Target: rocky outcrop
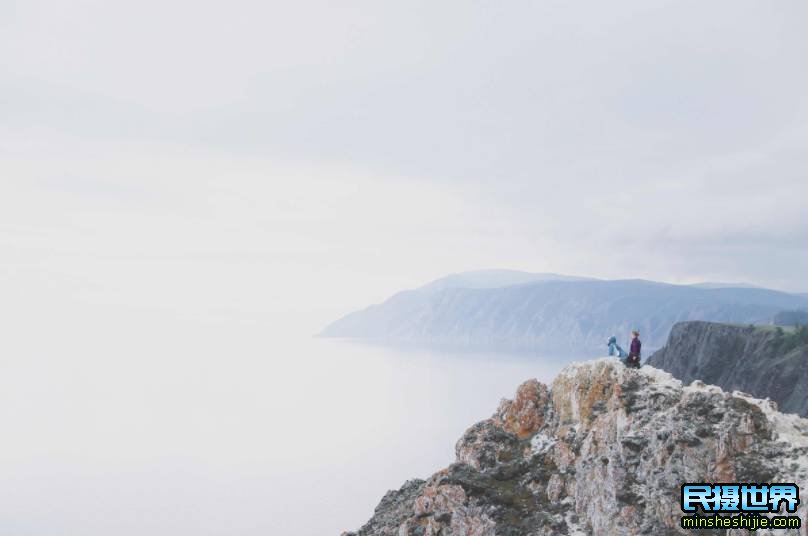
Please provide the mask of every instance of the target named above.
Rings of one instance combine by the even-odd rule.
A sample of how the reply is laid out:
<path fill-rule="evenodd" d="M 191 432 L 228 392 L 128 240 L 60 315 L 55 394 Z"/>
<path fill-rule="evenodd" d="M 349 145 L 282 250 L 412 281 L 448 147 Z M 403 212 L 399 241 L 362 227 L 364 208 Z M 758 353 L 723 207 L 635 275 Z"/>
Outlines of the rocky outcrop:
<path fill-rule="evenodd" d="M 772 403 L 697 382 L 685 387 L 670 375 L 652 367 L 627 369 L 615 359 L 609 358 L 568 366 L 549 387 L 531 379 L 520 386 L 513 400 L 504 400 L 493 416 L 471 427 L 456 444 L 456 462 L 423 481 L 410 481 L 399 490 L 388 492 L 365 527 L 343 536 L 492 536 L 680 534 L 680 486 L 685 482 L 797 482 L 800 488 L 808 484 L 808 420 L 778 413 Z M 801 504 L 800 516 L 805 520 L 806 504 Z"/>
<path fill-rule="evenodd" d="M 768 397 L 776 401 L 781 411 L 797 413 L 808 417 L 808 341 L 792 330 L 782 330 L 770 326 L 760 327 L 730 325 L 706 322 L 684 322 L 675 325 L 666 345 L 648 358 L 648 364 L 667 371 L 686 383 L 697 380 L 716 385 L 726 390 L 740 390 L 762 398 Z"/>

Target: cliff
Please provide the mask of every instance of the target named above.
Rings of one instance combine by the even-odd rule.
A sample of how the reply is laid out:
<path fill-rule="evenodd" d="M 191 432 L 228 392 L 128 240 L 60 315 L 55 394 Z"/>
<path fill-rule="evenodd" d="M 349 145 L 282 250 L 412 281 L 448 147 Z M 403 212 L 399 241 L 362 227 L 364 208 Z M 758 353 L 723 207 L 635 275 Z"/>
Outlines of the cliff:
<path fill-rule="evenodd" d="M 795 311 L 784 311 L 777 314 L 773 317 L 772 324 L 776 326 L 804 326 L 808 325 L 808 311 L 802 310 Z"/>
<path fill-rule="evenodd" d="M 808 483 L 808 420 L 778 413 L 771 403 L 696 382 L 687 387 L 667 373 L 651 367 L 630 371 L 612 357 L 568 366 L 549 387 L 533 379 L 520 385 L 513 400 L 503 400 L 493 416 L 469 428 L 456 444 L 456 462 L 425 480 L 411 480 L 398 490 L 387 492 L 366 526 L 342 536 L 435 536 L 439 535 L 494 536 L 680 534 L 680 486 L 685 482 L 796 482 L 801 488 Z M 798 515 L 805 520 L 806 508 L 804 500 Z"/>
<path fill-rule="evenodd" d="M 664 344 L 673 325 L 683 320 L 704 320 L 735 323 L 770 323 L 775 315 L 784 310 L 808 307 L 805 297 L 765 289 L 745 288 L 703 288 L 635 280 L 606 281 L 545 279 L 516 284 L 506 284 L 514 278 L 475 278 L 458 276 L 437 281 L 417 289 L 398 293 L 382 303 L 345 316 L 325 328 L 321 334 L 325 336 L 370 339 L 384 342 L 442 345 L 551 353 L 564 351 L 564 355 L 591 355 L 593 351 L 602 351 L 608 337 L 613 334 L 627 338 L 631 329 L 640 329 L 645 349 L 658 349 Z"/>
<path fill-rule="evenodd" d="M 808 417 L 808 331 L 799 331 L 762 327 L 737 326 L 704 322 L 684 322 L 674 326 L 667 344 L 647 360 L 649 364 L 667 371 L 685 383 L 698 379 L 728 390 L 740 390 L 758 397 L 767 397 L 776 401 L 781 411 L 797 413 Z"/>

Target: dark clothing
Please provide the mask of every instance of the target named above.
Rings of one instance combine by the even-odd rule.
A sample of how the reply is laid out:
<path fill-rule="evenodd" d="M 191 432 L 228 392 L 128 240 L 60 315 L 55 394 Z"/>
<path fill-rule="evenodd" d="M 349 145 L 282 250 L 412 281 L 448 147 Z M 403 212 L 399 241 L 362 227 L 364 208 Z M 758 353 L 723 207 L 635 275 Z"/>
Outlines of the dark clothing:
<path fill-rule="evenodd" d="M 626 366 L 634 368 L 640 368 L 641 360 L 641 343 L 638 337 L 631 340 L 629 355 L 626 361 Z"/>
<path fill-rule="evenodd" d="M 631 341 L 630 350 L 630 354 L 636 355 L 639 358 L 641 355 L 641 342 L 639 338 L 635 338 Z"/>

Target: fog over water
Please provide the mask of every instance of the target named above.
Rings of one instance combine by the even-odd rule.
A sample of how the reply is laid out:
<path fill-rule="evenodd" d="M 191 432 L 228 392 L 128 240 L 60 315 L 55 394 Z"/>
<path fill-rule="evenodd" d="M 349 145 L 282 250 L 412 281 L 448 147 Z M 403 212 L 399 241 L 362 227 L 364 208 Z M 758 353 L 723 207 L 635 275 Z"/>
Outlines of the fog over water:
<path fill-rule="evenodd" d="M 368 518 L 383 493 L 412 476 L 425 476 L 450 462 L 454 443 L 465 427 L 490 414 L 527 377 L 551 378 L 559 360 L 482 354 L 474 356 L 365 346 L 311 337 L 334 319 L 450 273 L 489 268 L 687 283 L 703 281 L 746 282 L 804 293 L 808 250 L 807 198 L 808 70 L 799 68 L 808 52 L 807 2 L 616 0 L 612 2 L 388 2 L 149 0 L 30 0 L 0 4 L 0 534 L 35 536 L 323 535 L 357 527 Z"/>
<path fill-rule="evenodd" d="M 51 327 L 47 336 L 20 332 L 7 337 L 0 378 L 0 426 L 4 432 L 0 456 L 0 534 L 45 536 L 71 534 L 92 536 L 206 534 L 262 535 L 273 534 L 310 535 L 336 534 L 363 524 L 384 492 L 413 477 L 425 477 L 452 461 L 454 443 L 468 425 L 492 414 L 500 398 L 512 395 L 518 383 L 530 377 L 550 378 L 560 366 L 555 360 L 489 354 L 467 355 L 392 349 L 312 337 L 291 325 L 171 319 L 159 313 L 88 309 Z"/>

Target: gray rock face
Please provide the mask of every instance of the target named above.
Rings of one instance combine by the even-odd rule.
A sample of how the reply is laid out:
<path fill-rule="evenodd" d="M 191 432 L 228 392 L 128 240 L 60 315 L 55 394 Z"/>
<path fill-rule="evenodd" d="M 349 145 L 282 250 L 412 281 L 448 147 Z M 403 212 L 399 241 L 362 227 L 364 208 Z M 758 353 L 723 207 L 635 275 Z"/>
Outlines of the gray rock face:
<path fill-rule="evenodd" d="M 777 402 L 780 410 L 808 416 L 808 344 L 790 340 L 794 333 L 769 327 L 746 327 L 704 322 L 684 322 L 674 326 L 666 345 L 648 359 L 647 363 L 669 372 L 686 384 L 697 379 L 720 387 L 726 390 L 739 390 L 762 398 L 767 397 Z"/>
<path fill-rule="evenodd" d="M 772 323 L 777 326 L 792 326 L 801 325 L 803 326 L 808 325 L 808 311 L 799 311 L 784 311 L 775 315 Z"/>
<path fill-rule="evenodd" d="M 669 374 L 652 367 L 628 369 L 612 358 L 568 366 L 549 388 L 533 379 L 520 386 L 514 400 L 503 400 L 494 416 L 471 427 L 457 443 L 455 463 L 424 481 L 409 482 L 399 490 L 387 494 L 366 526 L 342 536 L 502 536 L 663 535 L 686 534 L 679 526 L 681 485 L 685 482 L 796 482 L 801 488 L 808 484 L 808 420 L 778 413 L 770 403 L 696 382 L 686 388 Z M 798 513 L 805 520 L 807 506 L 803 500 Z M 731 534 L 723 532 L 703 531 L 707 534 Z"/>
<path fill-rule="evenodd" d="M 675 323 L 684 320 L 706 320 L 735 323 L 770 323 L 776 313 L 789 309 L 808 308 L 808 301 L 803 297 L 765 289 L 747 288 L 702 288 L 634 280 L 610 281 L 544 279 L 520 284 L 506 285 L 512 278 L 465 278 L 458 277 L 441 280 L 418 289 L 397 294 L 383 303 L 348 315 L 334 322 L 321 333 L 325 336 L 360 338 L 395 343 L 411 343 L 553 352 L 563 351 L 565 355 L 592 355 L 593 351 L 602 351 L 609 336 L 614 334 L 626 345 L 631 329 L 640 329 L 645 350 L 661 348 Z M 489 287 L 483 285 L 505 285 Z"/>

